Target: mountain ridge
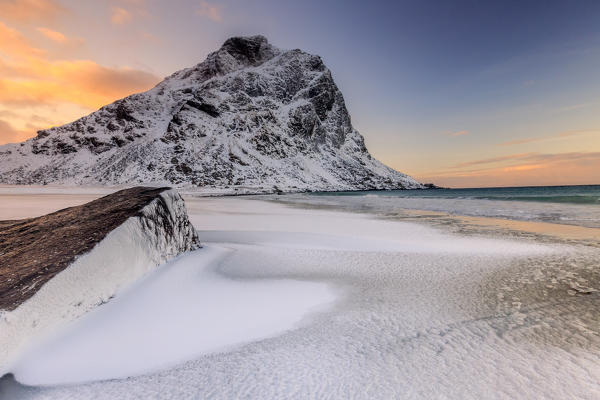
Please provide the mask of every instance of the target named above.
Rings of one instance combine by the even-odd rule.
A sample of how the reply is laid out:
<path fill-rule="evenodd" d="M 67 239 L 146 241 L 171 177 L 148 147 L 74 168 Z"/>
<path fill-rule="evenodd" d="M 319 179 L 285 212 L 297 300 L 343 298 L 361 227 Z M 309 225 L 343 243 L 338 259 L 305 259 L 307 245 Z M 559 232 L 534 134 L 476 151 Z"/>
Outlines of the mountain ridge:
<path fill-rule="evenodd" d="M 176 72 L 148 91 L 123 98 L 71 123 L 40 131 L 36 137 L 22 143 L 0 146 L 0 182 L 10 184 L 50 184 L 100 185 L 151 184 L 190 188 L 219 189 L 234 192 L 313 191 L 423 188 L 417 181 L 380 163 L 371 156 L 365 146 L 363 137 L 353 127 L 341 93 L 335 84 L 331 73 L 320 57 L 298 50 L 282 50 L 273 46 L 262 36 L 231 38 L 199 64 Z"/>

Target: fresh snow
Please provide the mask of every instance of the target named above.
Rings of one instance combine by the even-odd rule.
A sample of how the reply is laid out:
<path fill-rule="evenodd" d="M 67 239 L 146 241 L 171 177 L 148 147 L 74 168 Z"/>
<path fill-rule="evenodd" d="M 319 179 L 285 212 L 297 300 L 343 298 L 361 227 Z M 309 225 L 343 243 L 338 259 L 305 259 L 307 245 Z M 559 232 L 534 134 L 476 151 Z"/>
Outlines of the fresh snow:
<path fill-rule="evenodd" d="M 38 136 L 25 142 L 0 146 L 0 184 L 112 185 L 151 184 L 224 193 L 248 193 L 292 191 L 422 188 L 421 184 L 410 177 L 386 166 L 373 158 L 366 149 L 363 138 L 353 127 L 342 94 L 334 83 L 331 73 L 319 57 L 299 50 L 282 50 L 273 46 L 263 36 L 232 38 L 200 64 L 173 74 L 149 91 L 129 96 L 71 123 L 39 132 Z"/>
<path fill-rule="evenodd" d="M 129 377 L 160 370 L 211 352 L 226 351 L 235 345 L 275 335 L 296 326 L 307 312 L 334 300 L 333 292 L 324 284 L 285 280 L 263 280 L 250 281 L 229 279 L 216 272 L 219 266 L 233 250 L 217 246 L 208 246 L 168 263 L 109 302 L 79 320 L 67 329 L 34 347 L 10 369 L 20 382 L 33 385 L 52 385 Z"/>
<path fill-rule="evenodd" d="M 160 208 L 157 198 L 140 210 L 139 216 L 130 217 L 122 224 L 111 232 L 88 253 L 80 256 L 68 267 L 42 286 L 37 293 L 14 310 L 0 315 L 0 375 L 6 373 L 10 363 L 20 352 L 34 341 L 74 320 L 103 303 L 108 301 L 120 291 L 159 265 L 189 249 L 190 238 L 193 233 L 177 223 L 173 223 L 174 231 L 168 233 L 161 230 L 164 224 L 156 223 L 158 218 L 170 218 L 176 221 L 187 217 L 183 201 L 178 193 L 173 190 L 166 190 L 159 195 L 168 207 L 169 215 L 158 215 Z M 12 199 L 10 195 L 5 195 L 1 198 L 20 214 L 23 210 L 16 204 L 23 203 L 22 198 Z M 55 206 L 66 200 L 64 196 L 50 196 L 44 199 Z M 82 197 L 88 201 L 88 196 L 78 196 L 76 200 L 71 199 L 69 206 L 79 204 Z M 33 196 L 32 204 L 38 204 L 38 196 Z M 8 219 L 15 219 L 14 214 Z M 33 215 L 39 214 L 33 211 Z"/>
<path fill-rule="evenodd" d="M 12 399 L 118 399 L 345 398 L 368 399 L 410 398 L 494 399 L 592 399 L 600 396 L 600 349 L 596 284 L 598 249 L 574 244 L 535 241 L 523 234 L 513 239 L 453 234 L 425 226 L 362 214 L 293 207 L 253 199 L 186 197 L 188 213 L 206 247 L 158 270 L 54 337 L 15 363 L 16 380 L 43 383 L 101 378 L 101 372 L 110 369 L 132 377 L 63 386 L 21 386 L 7 379 L 0 384 L 0 394 Z M 251 336 L 255 313 L 261 313 L 254 298 L 257 288 L 263 286 L 265 299 L 282 288 L 274 303 L 302 302 L 291 323 L 261 335 Z M 107 335 L 114 335 L 122 311 L 123 336 L 142 343 L 157 343 L 137 359 L 139 349 L 127 350 L 122 339 L 115 339 L 116 347 L 107 349 L 96 326 L 107 325 Z M 150 288 L 169 288 L 169 282 L 181 289 L 163 301 L 184 306 L 162 309 L 161 299 L 151 296 L 147 301 L 159 310 L 138 310 L 133 293 L 154 293 Z M 210 323 L 190 341 L 186 341 L 188 327 L 197 325 L 196 308 L 207 309 L 207 318 L 234 317 L 225 324 Z M 219 325 L 232 327 L 230 335 L 240 335 L 222 347 L 213 344 Z M 207 287 L 209 299 L 201 304 L 190 300 L 202 294 L 188 290 L 206 280 L 219 291 Z M 328 298 L 315 299 L 317 308 L 306 307 L 308 288 L 326 289 Z M 183 333 L 162 322 L 171 320 L 186 328 Z M 167 360 L 169 346 L 189 361 L 176 357 Z M 224 288 L 230 285 L 240 285 L 233 295 Z M 279 306 L 267 300 L 266 310 Z M 77 358 L 75 350 L 91 356 Z M 305 196 L 303 203 L 310 203 L 313 196 Z M 186 273 L 189 279 L 175 285 Z M 270 311 L 260 318 L 270 319 Z M 152 362 L 143 367 L 144 358 Z M 148 338 L 155 333 L 162 338 Z"/>

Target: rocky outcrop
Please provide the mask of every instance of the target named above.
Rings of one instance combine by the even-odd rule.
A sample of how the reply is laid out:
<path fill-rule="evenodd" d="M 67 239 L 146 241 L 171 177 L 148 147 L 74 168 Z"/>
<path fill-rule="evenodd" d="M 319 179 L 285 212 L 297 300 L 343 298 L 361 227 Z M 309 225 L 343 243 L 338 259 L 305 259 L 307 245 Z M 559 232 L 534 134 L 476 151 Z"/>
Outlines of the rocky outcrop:
<path fill-rule="evenodd" d="M 151 188 L 138 187 L 119 191 L 81 206 L 68 208 L 41 217 L 17 221 L 0 221 L 0 310 L 12 310 L 36 293 L 44 284 L 79 258 L 89 252 L 109 234 L 131 218 L 137 219 L 144 234 L 153 241 L 162 241 L 161 249 L 165 253 L 159 258 L 164 259 L 198 247 L 198 239 L 184 209 L 176 210 L 172 207 L 183 207 L 183 200 L 174 192 L 166 188 Z"/>
<path fill-rule="evenodd" d="M 118 101 L 72 123 L 40 132 L 37 137 L 23 143 L 0 146 L 0 182 L 15 184 L 98 184 L 107 185 L 141 183 L 235 190 L 242 189 L 257 192 L 274 191 L 387 189 L 422 188 L 415 180 L 382 164 L 371 156 L 365 146 L 363 138 L 353 127 L 341 93 L 320 57 L 297 50 L 282 50 L 273 46 L 262 36 L 231 38 L 199 65 L 174 73 L 148 92 L 133 95 Z"/>
<path fill-rule="evenodd" d="M 188 218 L 183 200 L 176 191 L 166 188 L 136 187 L 117 192 L 80 206 L 68 208 L 37 218 L 0 223 L 0 370 L 21 347 L 38 334 L 55 328 L 82 315 L 93 308 L 107 301 L 120 290 L 157 266 L 182 253 L 199 247 L 198 237 Z"/>

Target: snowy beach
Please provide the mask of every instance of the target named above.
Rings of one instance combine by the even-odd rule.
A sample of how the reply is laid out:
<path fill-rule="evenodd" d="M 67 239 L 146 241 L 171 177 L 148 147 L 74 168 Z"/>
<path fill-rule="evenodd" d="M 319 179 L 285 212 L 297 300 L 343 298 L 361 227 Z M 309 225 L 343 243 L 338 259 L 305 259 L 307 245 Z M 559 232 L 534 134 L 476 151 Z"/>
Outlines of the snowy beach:
<path fill-rule="evenodd" d="M 490 218 L 485 230 L 452 216 L 425 218 L 426 213 L 388 216 L 362 205 L 360 211 L 342 204 L 325 204 L 308 195 L 254 198 L 217 198 L 185 197 L 188 213 L 204 247 L 159 267 L 103 305 L 73 323 L 39 337 L 8 368 L 13 375 L 0 381 L 0 394 L 16 399 L 251 398 L 597 398 L 600 394 L 600 353 L 597 261 L 600 253 L 591 228 L 579 227 L 587 239 L 557 237 L 495 224 Z M 82 203 L 103 193 L 50 193 L 43 195 L 1 193 L 0 219 L 23 218 Z"/>

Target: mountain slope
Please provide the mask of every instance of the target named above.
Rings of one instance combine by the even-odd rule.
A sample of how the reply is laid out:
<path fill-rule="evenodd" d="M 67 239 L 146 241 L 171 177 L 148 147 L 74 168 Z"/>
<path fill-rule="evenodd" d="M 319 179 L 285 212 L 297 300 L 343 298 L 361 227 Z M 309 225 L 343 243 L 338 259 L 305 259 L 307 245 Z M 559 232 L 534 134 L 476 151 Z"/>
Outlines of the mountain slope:
<path fill-rule="evenodd" d="M 320 57 L 297 50 L 284 51 L 270 45 L 263 36 L 229 38 L 219 50 L 210 54 L 205 61 L 193 67 L 176 72 L 149 91 L 124 98 L 72 123 L 38 132 L 38 136 L 23 143 L 0 146 L 0 182 L 14 184 L 63 184 L 112 185 L 145 183 L 259 192 L 277 189 L 288 191 L 305 190 L 343 190 L 409 188 L 421 188 L 419 183 L 372 158 L 365 147 L 363 138 L 353 127 L 342 95 Z"/>

